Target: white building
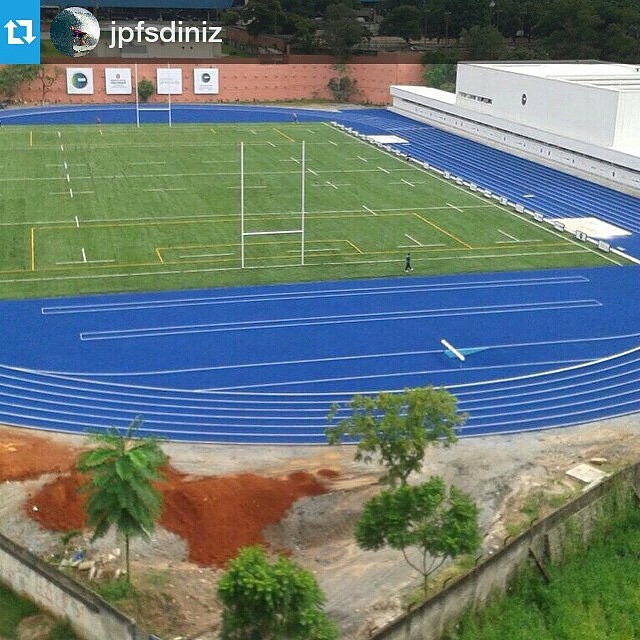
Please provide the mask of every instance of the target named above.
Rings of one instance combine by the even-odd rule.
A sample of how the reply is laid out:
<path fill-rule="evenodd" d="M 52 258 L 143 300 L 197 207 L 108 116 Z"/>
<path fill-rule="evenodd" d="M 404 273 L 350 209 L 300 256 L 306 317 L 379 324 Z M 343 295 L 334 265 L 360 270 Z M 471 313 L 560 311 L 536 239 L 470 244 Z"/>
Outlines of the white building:
<path fill-rule="evenodd" d="M 585 61 L 581 62 L 479 62 L 459 63 L 457 71 L 457 88 L 454 94 L 426 87 L 392 86 L 391 91 L 394 111 L 487 144 L 635 194 L 640 193 L 640 66 Z"/>

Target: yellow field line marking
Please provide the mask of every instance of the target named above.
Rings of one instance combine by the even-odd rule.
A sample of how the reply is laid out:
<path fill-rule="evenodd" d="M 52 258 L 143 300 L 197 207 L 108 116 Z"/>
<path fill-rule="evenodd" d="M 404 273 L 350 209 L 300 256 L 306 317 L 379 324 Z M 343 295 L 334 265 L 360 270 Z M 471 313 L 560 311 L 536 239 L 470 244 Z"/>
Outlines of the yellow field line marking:
<path fill-rule="evenodd" d="M 30 237 L 31 255 L 31 271 L 35 271 L 35 228 L 31 227 Z"/>
<path fill-rule="evenodd" d="M 458 238 L 452 234 L 443 229 L 434 223 L 428 220 L 419 214 L 415 213 L 413 215 L 417 217 L 424 222 L 440 231 L 440 232 L 445 234 L 464 246 L 468 249 L 472 249 L 473 247 Z"/>
<path fill-rule="evenodd" d="M 295 140 L 289 136 L 278 129 L 274 127 L 273 129 L 281 135 L 291 142 L 295 142 Z"/>
<path fill-rule="evenodd" d="M 212 128 L 210 128 L 210 131 L 215 134 L 218 133 Z"/>
<path fill-rule="evenodd" d="M 363 251 L 352 242 L 349 240 L 345 240 L 349 245 L 355 249 L 358 253 L 363 254 Z"/>
<path fill-rule="evenodd" d="M 155 252 L 161 264 L 164 264 L 164 261 L 159 248 L 157 248 L 156 247 Z"/>

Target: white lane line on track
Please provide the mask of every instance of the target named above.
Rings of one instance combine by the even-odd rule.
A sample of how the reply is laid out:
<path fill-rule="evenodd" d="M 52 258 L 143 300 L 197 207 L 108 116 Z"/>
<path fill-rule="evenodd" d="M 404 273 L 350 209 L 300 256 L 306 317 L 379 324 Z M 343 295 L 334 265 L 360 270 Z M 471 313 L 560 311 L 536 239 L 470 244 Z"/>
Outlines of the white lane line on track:
<path fill-rule="evenodd" d="M 508 313 L 527 313 L 543 311 L 572 309 L 590 307 L 601 307 L 602 303 L 594 299 L 584 299 L 510 304 L 504 305 L 434 309 L 422 309 L 361 314 L 353 314 L 283 318 L 255 321 L 242 321 L 234 323 L 227 322 L 191 325 L 182 325 L 106 331 L 89 331 L 80 333 L 80 340 L 85 341 L 141 338 L 199 333 L 213 333 L 234 331 L 276 329 L 284 328 L 386 321 L 390 321 L 475 315 L 488 315 Z"/>
<path fill-rule="evenodd" d="M 404 285 L 352 288 L 324 289 L 305 289 L 292 293 L 269 293 L 232 296 L 226 295 L 211 297 L 202 297 L 170 299 L 159 299 L 139 302 L 106 303 L 86 305 L 59 305 L 41 308 L 42 314 L 87 313 L 127 310 L 139 310 L 143 309 L 226 304 L 253 303 L 257 301 L 273 301 L 315 299 L 342 297 L 358 297 L 363 296 L 431 292 L 440 292 L 481 289 L 496 289 L 525 286 L 563 285 L 588 283 L 589 279 L 583 276 L 542 276 L 538 277 L 488 280 L 476 282 L 456 281 L 442 284 Z"/>

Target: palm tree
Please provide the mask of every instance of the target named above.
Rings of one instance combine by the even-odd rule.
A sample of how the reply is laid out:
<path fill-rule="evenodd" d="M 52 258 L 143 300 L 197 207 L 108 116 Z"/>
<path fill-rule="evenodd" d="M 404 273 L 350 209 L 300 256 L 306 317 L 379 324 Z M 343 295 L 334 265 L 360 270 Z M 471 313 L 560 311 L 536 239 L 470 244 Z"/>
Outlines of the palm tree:
<path fill-rule="evenodd" d="M 124 538 L 127 580 L 130 584 L 129 540 L 133 537 L 142 537 L 149 539 L 155 523 L 162 509 L 162 496 L 152 483 L 162 478 L 159 468 L 166 462 L 167 457 L 160 447 L 158 440 L 153 438 L 134 438 L 142 421 L 136 417 L 128 426 L 124 435 L 115 427 L 90 436 L 90 440 L 98 446 L 80 454 L 76 464 L 77 471 L 88 474 L 89 480 L 79 489 L 89 495 L 85 505 L 88 524 L 94 528 L 93 541 L 104 536 L 113 525 Z"/>

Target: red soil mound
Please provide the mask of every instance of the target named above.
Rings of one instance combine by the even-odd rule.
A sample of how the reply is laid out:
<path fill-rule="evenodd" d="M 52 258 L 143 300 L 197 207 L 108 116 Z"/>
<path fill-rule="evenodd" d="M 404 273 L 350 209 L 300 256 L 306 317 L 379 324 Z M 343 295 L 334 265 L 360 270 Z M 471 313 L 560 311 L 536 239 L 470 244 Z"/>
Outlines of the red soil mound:
<path fill-rule="evenodd" d="M 302 497 L 325 493 L 326 489 L 308 472 L 296 472 L 283 479 L 266 478 L 251 474 L 232 476 L 189 479 L 168 467 L 165 471 L 166 481 L 158 484 L 164 499 L 164 511 L 159 522 L 162 526 L 180 536 L 188 542 L 190 560 L 198 564 L 221 566 L 228 560 L 236 556 L 240 547 L 264 542 L 262 531 L 265 526 L 278 522 L 296 500 Z M 83 496 L 77 496 L 77 489 L 83 480 L 76 475 L 62 477 L 42 489 L 24 509 L 45 528 L 58 531 L 84 527 Z M 32 505 L 37 505 L 38 511 L 32 511 Z"/>
<path fill-rule="evenodd" d="M 50 441 L 22 433 L 17 430 L 6 428 L 0 434 L 0 482 L 9 480 L 17 481 L 36 478 L 45 473 L 63 473 L 71 470 L 78 452 L 69 447 L 56 444 Z"/>

